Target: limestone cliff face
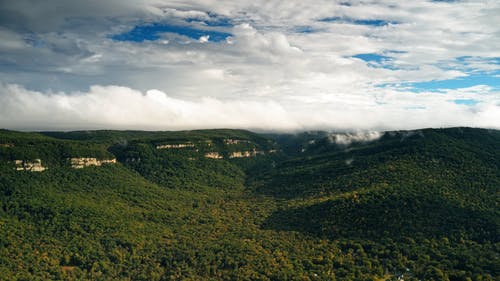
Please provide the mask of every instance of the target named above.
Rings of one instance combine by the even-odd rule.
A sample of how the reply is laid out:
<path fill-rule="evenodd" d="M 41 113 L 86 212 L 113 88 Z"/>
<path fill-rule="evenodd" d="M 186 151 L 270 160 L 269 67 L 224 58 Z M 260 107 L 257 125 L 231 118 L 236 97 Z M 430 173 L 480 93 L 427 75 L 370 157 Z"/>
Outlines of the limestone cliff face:
<path fill-rule="evenodd" d="M 90 158 L 86 157 L 88 158 L 70 158 L 71 167 L 77 169 L 78 169 L 90 166 L 100 166 L 103 164 L 112 164 L 116 163 L 116 159 L 104 159 L 100 160 L 96 158 Z"/>
<path fill-rule="evenodd" d="M 33 161 L 23 160 L 15 160 L 14 162 L 16 167 L 14 168 L 18 171 L 23 171 L 38 172 L 42 172 L 48 169 L 48 168 L 43 166 L 42 163 L 41 159 L 34 159 Z"/>
<path fill-rule="evenodd" d="M 264 155 L 265 153 L 264 151 L 260 151 L 253 149 L 255 150 L 249 151 L 242 151 L 232 152 L 229 156 L 229 158 L 241 158 L 250 157 L 254 157 L 258 155 Z"/>
<path fill-rule="evenodd" d="M 224 144 L 231 145 L 243 143 L 250 143 L 252 142 L 248 140 L 232 139 L 224 139 Z"/>
<path fill-rule="evenodd" d="M 180 143 L 176 144 L 172 144 L 158 145 L 157 144 L 156 149 L 178 149 L 183 148 L 194 147 L 194 144 L 190 143 Z"/>
<path fill-rule="evenodd" d="M 218 159 L 223 159 L 223 156 L 217 152 L 207 152 L 209 153 L 205 153 L 205 157 L 207 158 Z"/>
<path fill-rule="evenodd" d="M 7 148 L 14 147 L 14 144 L 10 143 L 0 143 L 0 147 L 6 147 Z"/>
<path fill-rule="evenodd" d="M 267 153 L 264 151 L 258 150 L 253 149 L 255 150 L 247 151 L 238 151 L 232 152 L 228 155 L 230 159 L 237 158 L 242 158 L 255 157 L 259 155 L 265 155 Z M 208 152 L 210 153 L 205 153 L 205 157 L 207 158 L 218 159 L 223 159 L 223 157 L 220 153 L 216 152 Z M 276 153 L 276 150 L 271 150 L 267 152 L 268 153 Z"/>
<path fill-rule="evenodd" d="M 239 152 L 234 152 L 230 153 L 229 158 L 238 158 L 251 157 L 253 156 L 252 152 L 248 151 L 237 151 Z"/>

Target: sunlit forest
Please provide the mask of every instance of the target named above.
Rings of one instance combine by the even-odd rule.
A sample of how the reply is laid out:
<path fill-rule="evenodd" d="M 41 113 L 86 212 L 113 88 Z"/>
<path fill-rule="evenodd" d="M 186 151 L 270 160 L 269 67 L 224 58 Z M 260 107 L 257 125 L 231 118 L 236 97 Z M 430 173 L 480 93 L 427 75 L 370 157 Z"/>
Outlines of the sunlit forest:
<path fill-rule="evenodd" d="M 1 130 L 0 138 L 0 280 L 367 280 L 397 280 L 474 281 L 500 280 L 500 131 L 469 128 L 450 128 L 385 132 L 375 139 L 337 143 L 334 133 L 312 132 L 293 134 L 261 134 L 240 130 L 209 130 L 166 132 L 122 131 L 90 131 L 29 133 Z"/>

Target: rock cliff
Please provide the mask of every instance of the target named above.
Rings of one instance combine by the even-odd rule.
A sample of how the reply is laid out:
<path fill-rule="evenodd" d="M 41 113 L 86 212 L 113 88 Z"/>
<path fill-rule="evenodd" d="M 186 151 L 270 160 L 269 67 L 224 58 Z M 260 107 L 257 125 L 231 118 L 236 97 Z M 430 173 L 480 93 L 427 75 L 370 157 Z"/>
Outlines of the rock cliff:
<path fill-rule="evenodd" d="M 194 147 L 195 145 L 191 143 L 181 143 L 177 144 L 170 144 L 158 145 L 157 144 L 156 149 L 176 149 L 183 148 Z"/>
<path fill-rule="evenodd" d="M 82 157 L 84 158 L 70 158 L 71 167 L 77 169 L 78 169 L 90 166 L 100 166 L 103 164 L 112 164 L 116 163 L 116 159 L 104 159 L 100 160 L 96 158 L 92 158 L 86 157 L 88 158 Z"/>
<path fill-rule="evenodd" d="M 14 160 L 15 168 L 18 171 L 22 171 L 41 172 L 47 170 L 48 168 L 43 166 L 42 163 L 41 159 L 34 159 L 33 161 L 25 160 Z"/>
<path fill-rule="evenodd" d="M 217 152 L 208 152 L 207 154 L 206 152 L 204 156 L 207 158 L 218 159 L 223 159 L 223 156 Z"/>

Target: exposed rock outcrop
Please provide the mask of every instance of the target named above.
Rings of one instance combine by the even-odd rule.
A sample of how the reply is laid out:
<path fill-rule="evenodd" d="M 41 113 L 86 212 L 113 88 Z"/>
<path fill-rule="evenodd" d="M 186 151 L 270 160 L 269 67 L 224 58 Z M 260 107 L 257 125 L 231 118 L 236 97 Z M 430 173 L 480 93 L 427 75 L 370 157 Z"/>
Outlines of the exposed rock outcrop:
<path fill-rule="evenodd" d="M 78 169 L 90 166 L 100 166 L 103 164 L 112 164 L 116 163 L 116 159 L 105 159 L 99 160 L 96 158 L 92 158 L 86 157 L 88 158 L 83 157 L 85 158 L 70 158 L 71 167 L 77 169 Z"/>
<path fill-rule="evenodd" d="M 12 143 L 0 143 L 0 147 L 4 147 L 9 148 L 14 147 L 14 144 Z"/>
<path fill-rule="evenodd" d="M 236 144 L 245 143 L 250 143 L 252 142 L 248 140 L 232 139 L 224 139 L 224 144 L 232 145 Z"/>
<path fill-rule="evenodd" d="M 22 171 L 41 172 L 47 170 L 48 168 L 43 166 L 42 163 L 41 159 L 34 159 L 33 161 L 23 160 L 15 160 L 14 162 L 16 167 L 14 168 L 18 171 Z"/>
<path fill-rule="evenodd" d="M 206 152 L 204 156 L 207 158 L 218 159 L 223 159 L 223 156 L 217 152 L 208 152 L 207 154 Z"/>
<path fill-rule="evenodd" d="M 250 157 L 254 157 L 258 155 L 263 155 L 266 153 L 263 151 L 258 151 L 254 149 L 255 150 L 249 151 L 243 151 L 231 152 L 229 156 L 229 158 L 241 158 Z"/>
<path fill-rule="evenodd" d="M 170 144 L 158 145 L 157 144 L 156 149 L 176 149 L 183 148 L 194 147 L 194 144 L 190 143 L 180 143 L 176 144 Z"/>

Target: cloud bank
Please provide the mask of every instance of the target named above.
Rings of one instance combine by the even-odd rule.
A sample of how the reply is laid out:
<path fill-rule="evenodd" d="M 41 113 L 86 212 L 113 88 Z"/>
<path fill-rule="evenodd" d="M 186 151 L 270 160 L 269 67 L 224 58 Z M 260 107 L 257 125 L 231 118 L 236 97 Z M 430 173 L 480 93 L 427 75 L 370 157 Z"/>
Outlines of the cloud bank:
<path fill-rule="evenodd" d="M 387 104 L 377 104 L 377 100 L 361 100 L 355 106 L 350 99 L 342 105 L 341 101 L 327 102 L 310 102 L 304 108 L 304 103 L 291 100 L 284 102 L 278 100 L 241 98 L 226 100 L 210 97 L 201 97 L 192 99 L 174 98 L 159 90 L 140 91 L 118 86 L 93 86 L 86 92 L 55 92 L 45 93 L 28 90 L 21 86 L 1 84 L 0 89 L 0 124 L 9 124 L 8 128 L 30 130 L 112 129 L 172 130 L 211 128 L 244 128 L 265 131 L 296 131 L 308 129 L 316 129 L 365 130 L 412 129 L 430 126 L 435 127 L 445 127 L 459 125 L 479 127 L 499 128 L 500 110 L 490 102 L 478 103 L 472 107 L 442 100 L 449 99 L 449 95 L 461 96 L 461 93 L 438 94 L 428 93 L 419 94 L 419 101 L 423 104 L 422 108 L 406 108 L 405 104 L 412 103 L 411 97 L 407 100 L 394 97 L 391 93 L 386 93 Z M 379 132 L 368 132 L 345 135 L 335 135 L 333 140 L 337 143 L 346 144 L 355 141 L 367 141 L 381 137 Z M 415 96 L 414 92 L 405 95 Z"/>

